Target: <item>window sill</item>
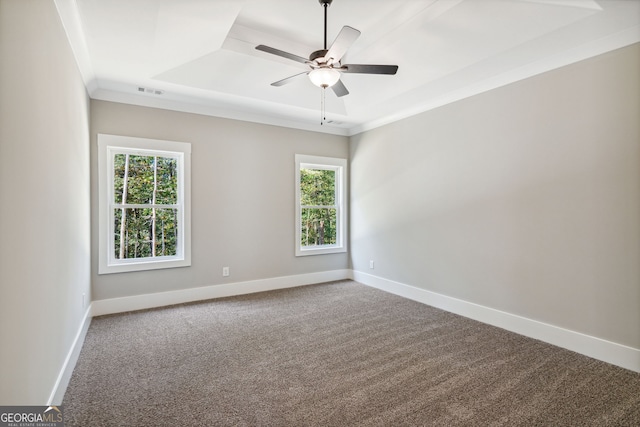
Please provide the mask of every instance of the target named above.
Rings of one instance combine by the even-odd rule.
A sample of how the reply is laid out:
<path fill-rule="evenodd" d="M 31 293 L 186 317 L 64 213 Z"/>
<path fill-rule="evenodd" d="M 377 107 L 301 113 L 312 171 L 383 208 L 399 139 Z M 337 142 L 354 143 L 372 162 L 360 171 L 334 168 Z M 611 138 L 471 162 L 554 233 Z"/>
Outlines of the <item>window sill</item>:
<path fill-rule="evenodd" d="M 342 246 L 312 246 L 303 248 L 300 247 L 296 248 L 296 256 L 305 256 L 318 255 L 339 253 L 343 253 L 347 252 L 346 247 Z"/>
<path fill-rule="evenodd" d="M 168 259 L 148 261 L 136 260 L 133 259 L 128 261 L 107 265 L 99 265 L 98 275 L 139 271 L 147 271 L 159 269 L 186 267 L 190 266 L 191 264 L 190 260 L 186 259 L 169 258 Z"/>

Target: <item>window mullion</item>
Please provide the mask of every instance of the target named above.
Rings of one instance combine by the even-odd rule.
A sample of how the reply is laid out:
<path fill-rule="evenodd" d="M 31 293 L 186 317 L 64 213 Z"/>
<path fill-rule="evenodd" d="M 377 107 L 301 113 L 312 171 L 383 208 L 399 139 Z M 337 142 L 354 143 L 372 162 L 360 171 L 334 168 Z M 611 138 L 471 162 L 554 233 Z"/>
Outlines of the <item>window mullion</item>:
<path fill-rule="evenodd" d="M 112 204 L 112 209 L 143 209 L 147 208 L 166 209 L 179 209 L 181 205 L 173 204 Z"/>
<path fill-rule="evenodd" d="M 301 208 L 304 209 L 337 209 L 338 207 L 338 205 L 301 205 Z"/>

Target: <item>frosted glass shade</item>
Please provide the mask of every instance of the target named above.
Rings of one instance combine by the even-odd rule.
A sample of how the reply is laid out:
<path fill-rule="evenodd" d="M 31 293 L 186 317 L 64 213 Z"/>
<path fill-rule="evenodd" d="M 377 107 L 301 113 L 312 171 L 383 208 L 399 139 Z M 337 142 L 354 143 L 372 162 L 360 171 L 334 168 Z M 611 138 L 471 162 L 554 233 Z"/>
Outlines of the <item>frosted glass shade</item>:
<path fill-rule="evenodd" d="M 340 73 L 334 69 L 328 68 L 318 68 L 313 70 L 309 73 L 309 77 L 312 83 L 316 86 L 325 88 L 333 86 L 340 78 Z"/>

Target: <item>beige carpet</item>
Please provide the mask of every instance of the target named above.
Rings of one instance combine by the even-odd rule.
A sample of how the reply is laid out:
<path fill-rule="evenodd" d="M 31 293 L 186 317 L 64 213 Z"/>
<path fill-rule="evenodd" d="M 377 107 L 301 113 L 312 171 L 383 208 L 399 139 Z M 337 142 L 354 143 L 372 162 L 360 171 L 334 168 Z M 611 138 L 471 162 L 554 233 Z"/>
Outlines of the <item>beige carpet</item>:
<path fill-rule="evenodd" d="M 66 426 L 482 426 L 640 426 L 640 374 L 624 369 L 352 282 L 346 281 L 94 318 L 63 402 Z"/>

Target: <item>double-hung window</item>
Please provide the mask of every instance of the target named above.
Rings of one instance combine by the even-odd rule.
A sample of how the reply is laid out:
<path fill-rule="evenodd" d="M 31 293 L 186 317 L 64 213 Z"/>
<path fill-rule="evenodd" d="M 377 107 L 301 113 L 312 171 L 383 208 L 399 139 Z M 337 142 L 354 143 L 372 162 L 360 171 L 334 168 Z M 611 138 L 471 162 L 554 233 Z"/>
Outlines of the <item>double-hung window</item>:
<path fill-rule="evenodd" d="M 186 143 L 99 134 L 98 139 L 99 185 L 99 274 L 188 266 L 190 262 L 190 144 Z"/>
<path fill-rule="evenodd" d="M 346 252 L 346 220 L 347 216 L 346 205 L 346 172 L 347 164 L 345 159 L 301 155 L 296 155 L 296 256 L 310 255 Z"/>

